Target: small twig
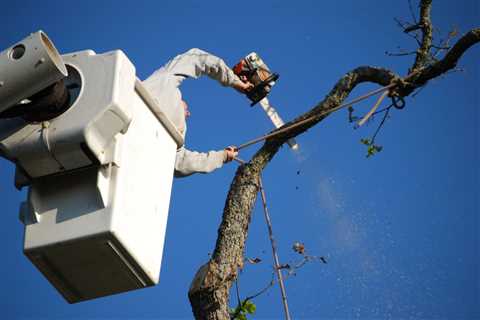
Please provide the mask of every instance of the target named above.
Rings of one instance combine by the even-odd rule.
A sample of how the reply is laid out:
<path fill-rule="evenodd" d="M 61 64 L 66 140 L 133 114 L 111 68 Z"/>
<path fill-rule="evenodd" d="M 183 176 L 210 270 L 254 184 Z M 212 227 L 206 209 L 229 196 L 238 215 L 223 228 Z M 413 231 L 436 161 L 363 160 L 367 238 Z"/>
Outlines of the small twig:
<path fill-rule="evenodd" d="M 408 34 L 408 33 L 421 29 L 423 26 L 421 24 L 417 23 L 418 24 L 411 25 L 407 27 L 403 30 L 403 32 Z"/>
<path fill-rule="evenodd" d="M 296 271 L 301 268 L 307 263 L 312 261 L 317 260 L 321 261 L 321 262 L 326 264 L 327 263 L 325 257 L 321 256 L 313 256 L 305 254 L 303 255 L 303 259 L 301 260 L 292 267 L 290 267 L 290 269 L 285 278 L 286 279 L 291 276 L 294 275 L 296 275 Z"/>
<path fill-rule="evenodd" d="M 235 280 L 236 288 L 237 301 L 238 305 L 233 314 L 230 314 L 230 319 L 236 319 L 239 314 L 240 314 L 241 310 L 242 303 L 240 299 L 239 289 L 238 282 L 238 276 Z"/>
<path fill-rule="evenodd" d="M 444 50 L 450 50 L 451 48 L 451 46 L 449 44 L 452 39 L 455 38 L 458 32 L 455 26 L 454 29 L 448 33 L 447 37 L 444 39 L 440 40 L 439 45 L 440 46 L 436 46 L 432 45 L 432 47 L 438 49 L 432 55 L 434 58 L 441 52 Z"/>
<path fill-rule="evenodd" d="M 385 51 L 385 54 L 389 56 L 403 56 L 414 55 L 418 52 L 415 51 L 405 52 L 394 53 L 387 51 Z"/>
<path fill-rule="evenodd" d="M 246 301 L 254 299 L 264 293 L 276 283 L 275 280 L 275 274 L 276 273 L 272 272 L 272 278 L 268 284 L 258 292 L 253 295 L 249 296 L 245 299 Z"/>
<path fill-rule="evenodd" d="M 406 33 L 406 35 L 410 36 L 412 38 L 416 41 L 419 46 L 421 45 L 421 39 L 420 41 L 419 37 L 417 33 L 411 34 L 413 33 Z"/>
<path fill-rule="evenodd" d="M 354 110 L 355 111 L 353 107 L 351 106 L 349 107 L 348 108 L 348 115 L 349 123 L 353 123 L 355 121 L 359 119 L 353 115 Z"/>
<path fill-rule="evenodd" d="M 241 303 L 239 289 L 238 280 L 238 276 L 235 280 L 236 290 L 237 299 L 239 306 Z"/>
<path fill-rule="evenodd" d="M 452 47 L 448 46 L 441 46 L 433 45 L 433 44 L 429 47 L 434 48 L 440 50 L 448 50 Z"/>
<path fill-rule="evenodd" d="M 395 22 L 396 22 L 398 26 L 404 30 L 409 24 L 405 22 L 404 22 L 399 19 L 395 17 L 393 18 Z"/>
<path fill-rule="evenodd" d="M 413 8 L 413 4 L 412 6 L 411 0 L 408 0 L 409 8 L 412 18 L 415 24 L 417 24 L 417 20 L 414 9 Z"/>
<path fill-rule="evenodd" d="M 410 26 L 410 24 L 403 22 L 397 18 L 394 18 L 394 20 L 400 28 L 404 31 Z M 412 38 L 416 41 L 419 46 L 421 46 L 421 42 L 419 38 L 418 39 L 418 35 L 416 32 L 414 33 L 407 32 L 406 35 Z"/>
<path fill-rule="evenodd" d="M 411 97 L 414 98 L 420 93 L 421 93 L 426 86 L 426 84 L 422 85 L 421 88 L 420 86 L 416 92 L 412 93 Z"/>
<path fill-rule="evenodd" d="M 290 264 L 289 265 L 289 272 L 285 275 L 284 280 L 287 280 L 290 276 L 295 275 L 296 270 L 300 269 L 302 267 L 307 263 L 314 260 L 319 260 L 323 263 L 326 263 L 325 257 L 321 256 L 317 256 L 303 255 L 303 259 L 299 262 L 294 265 L 292 268 Z M 254 299 L 267 291 L 276 284 L 275 277 L 275 272 L 272 272 L 272 277 L 270 281 L 266 286 L 256 293 L 252 295 L 247 297 L 244 301 L 250 300 Z"/>
<path fill-rule="evenodd" d="M 460 72 L 465 72 L 465 69 L 461 68 L 456 68 L 449 70 L 441 75 L 440 78 L 443 78 L 453 73 Z"/>
<path fill-rule="evenodd" d="M 373 146 L 376 137 L 380 130 L 383 126 L 385 122 L 388 117 L 390 109 L 390 108 L 394 106 L 392 105 L 387 108 L 387 109 L 382 120 L 376 130 L 373 136 L 372 135 L 371 143 Z"/>

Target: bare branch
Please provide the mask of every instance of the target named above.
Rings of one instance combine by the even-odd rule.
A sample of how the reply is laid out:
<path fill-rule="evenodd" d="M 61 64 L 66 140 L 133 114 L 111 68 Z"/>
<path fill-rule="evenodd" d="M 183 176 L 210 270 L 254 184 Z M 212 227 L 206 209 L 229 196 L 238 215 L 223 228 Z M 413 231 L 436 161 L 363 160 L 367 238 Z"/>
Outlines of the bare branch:
<path fill-rule="evenodd" d="M 458 34 L 457 28 L 455 26 L 452 31 L 449 32 L 445 40 L 440 40 L 440 41 L 438 46 L 432 45 L 432 48 L 438 49 L 433 53 L 432 52 L 432 57 L 434 58 L 441 52 L 445 50 L 449 50 L 451 47 L 449 44 L 452 39 Z"/>
<path fill-rule="evenodd" d="M 275 274 L 276 273 L 272 272 L 271 277 L 271 279 L 269 283 L 263 288 L 259 291 L 252 295 L 247 297 L 245 300 L 250 300 L 254 299 L 259 296 L 266 292 L 270 288 L 276 283 L 275 278 Z"/>
<path fill-rule="evenodd" d="M 415 55 L 417 52 L 416 51 L 404 52 L 393 53 L 388 51 L 386 51 L 385 54 L 389 56 L 402 56 Z"/>
<path fill-rule="evenodd" d="M 430 17 L 431 5 L 432 0 L 421 0 L 420 7 L 420 17 L 419 26 L 422 32 L 422 38 L 420 47 L 417 51 L 417 55 L 413 66 L 410 71 L 411 72 L 415 71 L 422 67 L 428 59 L 432 42 L 432 36 L 433 32 L 432 25 Z"/>
<path fill-rule="evenodd" d="M 434 48 L 440 50 L 448 50 L 452 47 L 447 46 L 443 46 L 431 45 L 431 48 Z"/>
<path fill-rule="evenodd" d="M 393 18 L 394 20 L 400 28 L 402 28 L 403 31 L 406 27 L 406 26 L 410 25 L 408 23 L 404 22 L 399 19 L 395 17 Z"/>
<path fill-rule="evenodd" d="M 409 23 L 403 22 L 397 18 L 394 18 L 394 20 L 397 24 L 402 30 L 403 32 L 412 38 L 417 42 L 418 46 L 421 46 L 421 42 L 416 31 L 415 33 L 405 32 L 411 25 Z"/>
<path fill-rule="evenodd" d="M 477 28 L 470 31 L 460 38 L 446 54 L 444 58 L 418 71 L 418 75 L 409 80 L 407 85 L 401 91 L 401 96 L 407 96 L 416 88 L 425 85 L 430 80 L 437 77 L 450 70 L 455 68 L 459 60 L 468 49 L 479 42 L 480 42 L 480 28 Z"/>
<path fill-rule="evenodd" d="M 418 23 L 417 24 L 411 25 L 408 27 L 407 27 L 404 29 L 404 33 L 408 33 L 418 30 L 422 28 L 422 25 Z"/>
<path fill-rule="evenodd" d="M 383 126 L 386 120 L 387 118 L 388 120 L 390 108 L 388 108 L 385 113 L 380 123 L 371 139 L 371 144 L 373 145 L 375 143 L 375 139 Z"/>
<path fill-rule="evenodd" d="M 415 24 L 417 24 L 417 19 L 415 14 L 415 10 L 413 8 L 412 1 L 410 0 L 408 0 L 409 7 L 410 13 Z"/>

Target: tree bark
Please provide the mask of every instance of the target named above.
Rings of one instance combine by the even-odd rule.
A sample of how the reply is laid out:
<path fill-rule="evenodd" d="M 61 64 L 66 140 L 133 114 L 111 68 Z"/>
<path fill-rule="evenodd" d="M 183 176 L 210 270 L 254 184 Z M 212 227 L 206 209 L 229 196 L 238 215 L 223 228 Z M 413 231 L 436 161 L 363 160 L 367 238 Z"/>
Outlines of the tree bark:
<path fill-rule="evenodd" d="M 406 79 L 401 77 L 388 69 L 365 66 L 359 67 L 349 72 L 340 78 L 325 98 L 310 110 L 285 125 L 285 127 L 313 116 L 313 120 L 283 133 L 268 140 L 256 153 L 249 162 L 239 167 L 231 184 L 229 192 L 226 200 L 221 224 L 218 230 L 218 236 L 214 252 L 210 260 L 198 270 L 193 280 L 188 294 L 195 319 L 230 319 L 228 304 L 230 288 L 237 276 L 238 270 L 243 268 L 245 244 L 252 211 L 259 189 L 259 178 L 262 171 L 273 158 L 281 146 L 289 139 L 303 133 L 327 117 L 325 113 L 341 104 L 358 84 L 365 82 L 371 82 L 384 86 L 394 82 L 399 83 L 396 93 L 404 97 L 409 95 L 417 88 L 424 85 L 430 80 L 454 68 L 461 57 L 469 48 L 480 41 L 480 28 L 473 29 L 461 38 L 457 42 L 446 54 L 443 59 L 429 65 L 426 62 L 431 46 L 430 0 L 422 0 L 421 5 L 421 21 L 424 35 L 421 46 L 411 70 L 412 74 Z"/>

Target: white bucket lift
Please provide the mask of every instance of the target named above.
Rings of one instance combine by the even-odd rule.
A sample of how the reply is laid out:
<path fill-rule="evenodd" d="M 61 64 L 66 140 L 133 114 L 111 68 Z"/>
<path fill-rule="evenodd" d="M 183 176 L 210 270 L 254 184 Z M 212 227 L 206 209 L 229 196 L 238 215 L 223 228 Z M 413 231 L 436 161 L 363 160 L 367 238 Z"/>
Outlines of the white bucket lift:
<path fill-rule="evenodd" d="M 184 142 L 182 137 L 136 78 L 134 66 L 120 50 L 98 55 L 90 50 L 60 56 L 44 33 L 38 32 L 0 54 L 0 154 L 16 164 L 16 186 L 28 186 L 28 199 L 21 205 L 20 216 L 25 226 L 24 253 L 65 298 L 68 302 L 72 303 L 158 284 L 167 221 L 176 150 Z M 52 90 L 61 78 L 61 88 L 68 92 L 67 100 L 53 107 L 42 104 L 42 92 Z M 32 90 L 31 83 L 40 83 L 34 77 L 45 79 L 44 84 Z M 18 80 L 24 74 L 29 77 Z M 1 72 L 7 68 L 9 73 Z"/>

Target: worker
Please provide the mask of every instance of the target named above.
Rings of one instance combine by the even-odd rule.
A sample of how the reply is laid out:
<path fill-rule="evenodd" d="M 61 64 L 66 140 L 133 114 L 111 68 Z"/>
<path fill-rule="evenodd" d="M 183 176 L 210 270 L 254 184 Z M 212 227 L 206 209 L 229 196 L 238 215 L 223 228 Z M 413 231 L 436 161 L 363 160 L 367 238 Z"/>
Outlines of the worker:
<path fill-rule="evenodd" d="M 223 164 L 232 161 L 237 156 L 238 152 L 234 146 L 229 146 L 223 150 L 217 151 L 202 152 L 190 151 L 183 146 L 177 149 L 174 176 L 177 177 L 185 177 L 195 173 L 209 173 L 223 166 Z M 191 115 L 186 102 L 182 100 L 181 104 L 184 111 L 185 119 L 186 121 Z"/>
<path fill-rule="evenodd" d="M 186 120 L 190 115 L 187 103 L 182 99 L 182 95 L 179 87 L 183 81 L 188 78 L 198 78 L 204 74 L 217 81 L 224 86 L 229 86 L 244 94 L 253 88 L 253 84 L 247 81 L 243 81 L 227 66 L 223 60 L 202 50 L 195 48 L 177 56 L 155 72 L 143 82 L 144 85 L 159 105 L 162 110 L 173 123 L 185 139 L 187 127 Z M 231 161 L 236 157 L 238 153 L 235 147 L 231 146 L 219 151 L 210 151 L 206 153 L 187 150 L 184 145 L 177 150 L 174 175 L 176 177 L 184 177 L 196 173 L 208 173 L 223 166 L 223 164 Z"/>

